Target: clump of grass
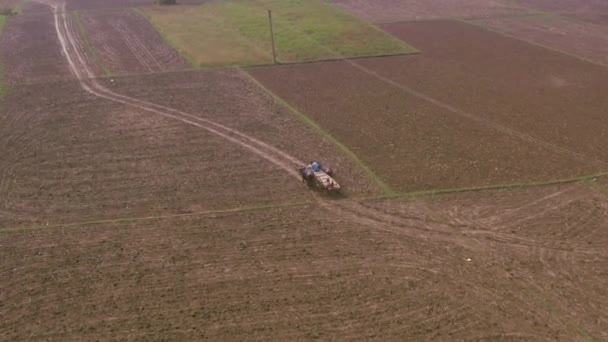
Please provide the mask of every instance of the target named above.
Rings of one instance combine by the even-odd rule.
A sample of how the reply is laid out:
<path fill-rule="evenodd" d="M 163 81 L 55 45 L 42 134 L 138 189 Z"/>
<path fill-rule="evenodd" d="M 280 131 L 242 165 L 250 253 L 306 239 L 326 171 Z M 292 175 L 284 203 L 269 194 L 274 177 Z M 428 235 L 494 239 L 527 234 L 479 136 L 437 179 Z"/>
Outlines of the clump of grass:
<path fill-rule="evenodd" d="M 0 6 L 0 16 L 10 16 L 18 14 L 16 13 L 18 12 L 11 7 L 6 6 L 2 6 L 1 8 Z"/>

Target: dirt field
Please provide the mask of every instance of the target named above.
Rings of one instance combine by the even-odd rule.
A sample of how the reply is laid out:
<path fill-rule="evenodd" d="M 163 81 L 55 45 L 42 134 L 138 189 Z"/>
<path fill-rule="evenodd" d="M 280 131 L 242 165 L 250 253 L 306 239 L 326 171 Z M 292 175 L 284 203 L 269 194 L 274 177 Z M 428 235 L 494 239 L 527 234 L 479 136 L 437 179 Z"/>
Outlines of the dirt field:
<path fill-rule="evenodd" d="M 411 87 L 440 101 L 454 106 L 479 117 L 537 138 L 558 147 L 567 149 L 580 155 L 581 159 L 598 160 L 604 163 L 608 162 L 608 155 L 602 146 L 605 133 L 604 109 L 608 106 L 608 101 L 602 89 L 607 88 L 608 71 L 604 68 L 568 56 L 502 36 L 464 23 L 444 21 L 440 22 L 406 23 L 384 26 L 391 32 L 418 45 L 424 53 L 412 58 L 385 58 L 381 63 L 373 60 L 360 61 L 361 65 L 386 78 Z"/>
<path fill-rule="evenodd" d="M 534 43 L 539 44 L 600 63 L 608 65 L 608 21 L 601 23 L 602 18 L 582 16 L 582 18 L 572 18 L 556 16 L 541 16 L 537 17 L 528 17 L 496 18 L 477 20 L 473 22 L 505 33 L 520 39 Z"/>
<path fill-rule="evenodd" d="M 205 118 L 211 118 L 216 122 L 224 124 L 256 138 L 269 142 L 280 150 L 287 151 L 296 158 L 307 162 L 315 158 L 329 162 L 336 169 L 338 181 L 344 185 L 347 193 L 355 195 L 377 193 L 378 189 L 356 165 L 333 145 L 312 129 L 307 128 L 295 115 L 268 96 L 261 92 L 260 88 L 241 73 L 234 70 L 226 70 L 217 72 L 201 72 L 175 73 L 116 78 L 113 82 L 104 79 L 104 83 L 109 89 L 135 98 L 149 101 L 173 108 Z"/>
<path fill-rule="evenodd" d="M 343 212 L 307 206 L 286 209 L 138 221 L 77 227 L 1 233 L 3 273 L 7 275 L 0 309 L 12 313 L 0 326 L 3 335 L 12 340 L 25 335 L 46 339 L 97 339 L 116 335 L 129 339 L 163 338 L 176 339 L 289 339 L 336 338 L 401 339 L 562 340 L 577 341 L 606 338 L 606 322 L 601 318 L 607 307 L 605 233 L 601 228 L 606 211 L 606 197 L 575 186 L 538 190 L 466 195 L 400 203 L 393 201 L 342 204 Z M 577 223 L 570 230 L 554 231 L 554 222 Z M 548 227 L 552 233 L 549 238 L 535 235 Z M 594 215 L 581 221 L 580 211 Z"/>
<path fill-rule="evenodd" d="M 608 25 L 608 11 L 604 12 L 579 13 L 571 14 L 566 14 L 566 16 L 573 17 L 577 19 L 592 23 L 604 25 Z"/>
<path fill-rule="evenodd" d="M 411 20 L 445 18 L 452 18 L 457 17 L 462 18 L 496 16 L 505 15 L 520 14 L 528 11 L 524 7 L 518 6 L 505 1 L 495 0 L 470 0 L 448 1 L 394 0 L 334 0 L 333 3 L 342 8 L 360 17 L 373 22 L 393 22 Z"/>
<path fill-rule="evenodd" d="M 602 0 L 587 0 L 583 1 L 577 0 L 511 0 L 511 2 L 527 7 L 551 12 L 586 13 L 608 13 L 608 3 Z"/>
<path fill-rule="evenodd" d="M 188 68 L 188 64 L 175 50 L 165 43 L 163 39 L 141 15 L 130 9 L 124 10 L 102 11 L 83 11 L 78 14 L 89 37 L 90 42 L 102 65 L 104 65 L 111 74 L 139 73 L 160 72 L 179 69 Z"/>
<path fill-rule="evenodd" d="M 608 180 L 603 178 L 583 183 L 497 191 L 467 192 L 431 197 L 397 197 L 378 199 L 378 185 L 342 150 L 264 90 L 244 72 L 233 69 L 199 72 L 170 72 L 97 79 L 99 71 L 74 18 L 58 2 L 56 17 L 30 3 L 39 21 L 25 15 L 11 18 L 0 44 L 5 72 L 26 60 L 25 66 L 10 74 L 11 86 L 0 103 L 0 340 L 310 340 L 553 340 L 571 341 L 608 340 L 608 262 L 606 224 L 608 209 Z M 402 182 L 401 172 L 412 172 L 422 184 L 480 179 L 503 182 L 506 178 L 537 179 L 605 169 L 602 150 L 586 144 L 602 143 L 600 109 L 603 70 L 532 51 L 497 36 L 475 35 L 457 24 L 438 23 L 434 26 L 389 27 L 400 35 L 411 35 L 425 43 L 423 55 L 405 58 L 352 61 L 248 70 L 296 107 L 312 107 L 310 114 L 363 158 L 377 158 L 380 168 L 396 165 L 389 175 Z M 571 136 L 545 144 L 495 123 L 511 124 L 504 102 L 520 94 L 507 87 L 517 77 L 526 82 L 518 86 L 537 95 L 524 98 L 538 120 L 547 120 L 545 138 L 571 132 Z M 313 158 L 332 161 L 347 195 L 339 200 L 311 192 L 301 184 L 294 167 Z M 564 109 L 555 118 L 542 111 L 549 95 Z M 563 113 L 583 104 L 586 110 L 572 113 L 592 123 L 578 123 Z M 441 98 L 432 101 L 407 87 L 412 86 Z M 101 6 L 99 1 L 73 1 L 71 6 Z M 475 113 L 474 102 L 497 111 Z M 511 114 L 524 121 L 516 100 Z M 500 80 L 493 89 L 483 77 Z M 488 57 L 505 68 L 494 71 Z M 524 69 L 531 75 L 506 75 Z M 513 48 L 528 57 L 515 59 Z M 537 133 L 530 118 L 528 132 Z M 490 54 L 489 49 L 511 62 Z M 548 65 L 540 68 L 537 58 Z"/>
<path fill-rule="evenodd" d="M 23 8 L 24 15 L 11 17 L 7 22 L 0 39 L 0 59 L 3 65 L 3 81 L 8 84 L 36 82 L 47 82 L 71 78 L 67 63 L 61 54 L 61 48 L 58 41 L 53 24 L 53 17 L 48 7 L 29 1 Z M 31 12 L 36 14 L 28 14 Z"/>
<path fill-rule="evenodd" d="M 0 210 L 0 226 L 92 221 L 112 218 L 155 215 L 165 213 L 185 213 L 227 208 L 255 206 L 278 202 L 306 201 L 307 189 L 284 172 L 278 172 L 261 158 L 200 129 L 180 122 L 95 98 L 79 91 L 77 82 L 59 85 L 18 88 L 8 95 L 1 127 L 3 145 Z M 37 101 L 27 101 L 35 92 L 46 95 Z"/>
<path fill-rule="evenodd" d="M 247 71 L 283 98 L 293 104 L 350 147 L 384 180 L 391 186 L 400 191 L 410 191 L 477 186 L 500 183 L 513 183 L 537 180 L 555 179 L 599 171 L 598 167 L 586 162 L 581 163 L 569 156 L 539 146 L 535 143 L 481 122 L 454 113 L 441 107 L 400 90 L 346 62 L 335 62 L 281 67 L 253 68 Z M 376 67 L 390 67 L 398 75 L 398 66 L 407 62 L 407 58 L 403 58 L 392 64 L 386 59 L 355 62 L 371 64 Z M 433 73 L 426 68 L 427 75 Z"/>

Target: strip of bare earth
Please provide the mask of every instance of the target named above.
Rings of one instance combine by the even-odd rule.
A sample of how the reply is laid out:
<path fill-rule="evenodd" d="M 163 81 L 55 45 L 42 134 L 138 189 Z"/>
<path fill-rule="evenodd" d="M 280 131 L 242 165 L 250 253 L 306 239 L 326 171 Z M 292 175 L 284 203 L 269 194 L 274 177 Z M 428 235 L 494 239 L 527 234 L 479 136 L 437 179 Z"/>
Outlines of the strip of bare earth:
<path fill-rule="evenodd" d="M 3 67 L 1 61 L 0 63 L 0 96 L 2 96 L 5 90 L 4 88 L 3 79 Z M 0 36 L 6 23 L 6 16 L 0 15 Z"/>
<path fill-rule="evenodd" d="M 83 24 L 80 15 L 79 11 L 73 11 L 72 14 L 77 27 L 86 47 L 88 53 L 93 56 L 96 64 L 100 67 L 103 72 L 103 76 L 109 76 L 112 74 L 109 70 L 102 62 L 95 48 L 91 42 L 89 35 L 86 28 Z"/>

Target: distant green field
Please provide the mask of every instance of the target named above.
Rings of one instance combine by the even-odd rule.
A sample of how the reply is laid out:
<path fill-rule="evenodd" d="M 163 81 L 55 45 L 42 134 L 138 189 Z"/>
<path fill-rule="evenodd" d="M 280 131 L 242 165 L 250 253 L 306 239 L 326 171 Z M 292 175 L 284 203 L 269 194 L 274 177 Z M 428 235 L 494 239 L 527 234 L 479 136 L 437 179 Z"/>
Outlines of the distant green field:
<path fill-rule="evenodd" d="M 322 0 L 248 0 L 206 4 L 201 6 L 145 7 L 140 9 L 166 40 L 196 66 L 215 66 L 264 64 L 272 62 L 270 35 L 267 13 L 267 9 L 272 9 L 277 54 L 279 62 L 296 62 L 320 60 L 344 57 L 353 57 L 412 53 L 417 51 L 412 47 L 371 25 L 339 10 Z"/>
<path fill-rule="evenodd" d="M 4 91 L 3 78 L 3 68 L 1 63 L 0 66 L 0 96 L 2 95 Z M 1 35 L 6 22 L 6 17 L 4 16 L 0 16 L 0 35 Z"/>

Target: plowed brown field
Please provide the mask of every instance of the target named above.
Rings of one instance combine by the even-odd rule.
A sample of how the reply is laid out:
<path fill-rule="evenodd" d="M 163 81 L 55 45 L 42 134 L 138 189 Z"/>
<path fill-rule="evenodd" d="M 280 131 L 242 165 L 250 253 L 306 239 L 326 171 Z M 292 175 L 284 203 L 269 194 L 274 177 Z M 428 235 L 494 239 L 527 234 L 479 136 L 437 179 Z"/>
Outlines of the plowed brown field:
<path fill-rule="evenodd" d="M 401 203 L 389 201 L 342 204 L 344 211 L 327 211 L 319 206 L 110 223 L 68 228 L 0 232 L 5 291 L 0 294 L 6 319 L 0 325 L 3 335 L 12 340 L 25 335 L 48 339 L 124 337 L 130 339 L 162 338 L 175 339 L 302 339 L 323 338 L 410 339 L 414 340 L 451 339 L 581 340 L 605 337 L 606 323 L 601 318 L 608 303 L 605 246 L 607 236 L 601 228 L 607 204 L 605 195 L 576 185 L 542 190 L 463 195 Z M 556 230 L 555 222 L 581 223 L 566 230 Z M 580 221 L 580 210 L 593 216 L 584 222 Z M 551 233 L 546 238 L 540 233 L 547 228 Z"/>
<path fill-rule="evenodd" d="M 461 193 L 423 198 L 372 198 L 380 189 L 360 167 L 316 128 L 311 128 L 241 71 L 175 72 L 97 79 L 99 71 L 73 16 L 64 14 L 63 3 L 54 3 L 55 16 L 30 0 L 31 12 L 11 18 L 0 42 L 3 63 L 11 84 L 0 105 L 0 340 L 308 340 L 546 340 L 583 341 L 608 339 L 608 264 L 606 220 L 608 213 L 607 179 L 537 188 Z M 415 57 L 341 62 L 249 70 L 297 108 L 314 108 L 308 113 L 356 152 L 371 168 L 391 171 L 381 176 L 401 182 L 411 176 L 408 186 L 458 184 L 479 178 L 486 182 L 537 179 L 604 169 L 605 155 L 590 147 L 573 147 L 578 143 L 602 142 L 600 132 L 601 114 L 576 112 L 597 127 L 592 132 L 563 113 L 579 105 L 590 111 L 605 103 L 587 82 L 603 87 L 601 71 L 523 48 L 528 59 L 514 57 L 509 51 L 523 46 L 474 35 L 456 24 L 440 24 L 404 30 L 427 42 L 422 55 Z M 507 86 L 514 80 L 507 73 L 529 69 L 532 76 L 522 76 L 524 91 L 536 92 L 538 102 L 554 95 L 565 111 L 551 117 L 532 101 L 528 115 L 547 121 L 548 133 L 538 135 L 530 117 L 527 131 L 509 120 L 499 89 L 519 108 Z M 294 168 L 313 158 L 332 161 L 347 195 L 337 199 L 310 192 L 301 182 Z M 513 60 L 494 71 L 482 58 L 497 58 L 474 44 L 475 39 Z M 568 81 L 530 82 L 539 75 L 537 57 L 548 63 L 545 69 Z M 438 34 L 455 40 L 447 51 L 440 48 Z M 445 30 L 473 39 L 465 48 Z M 70 1 L 70 6 L 103 6 L 101 1 Z M 476 112 L 473 102 L 498 111 Z M 483 78 L 501 76 L 495 88 Z M 566 140 L 550 140 L 559 133 L 570 134 Z M 138 60 L 124 70 L 146 64 Z M 452 92 L 437 86 L 443 81 Z M 473 72 L 473 62 L 484 72 Z"/>
<path fill-rule="evenodd" d="M 186 213 L 225 208 L 255 206 L 284 202 L 307 200 L 307 191 L 297 180 L 267 164 L 263 159 L 236 145 L 224 143 L 223 139 L 181 122 L 95 98 L 80 91 L 77 82 L 45 86 L 16 88 L 7 96 L 0 127 L 3 147 L 0 183 L 2 194 L 0 201 L 0 226 L 76 222 L 123 217 L 158 215 L 164 213 Z M 45 94 L 36 101 L 30 100 L 34 94 Z"/>
<path fill-rule="evenodd" d="M 572 17 L 544 16 L 490 18 L 478 20 L 474 22 L 525 41 L 542 45 L 596 62 L 608 65 L 608 21 L 600 17 Z"/>
<path fill-rule="evenodd" d="M 535 46 L 460 22 L 445 21 L 437 22 L 403 23 L 384 26 L 387 30 L 419 47 L 424 53 L 412 58 L 391 58 L 360 61 L 361 65 L 392 81 L 409 86 L 442 102 L 447 103 L 489 121 L 505 126 L 534 137 L 558 147 L 567 149 L 592 162 L 608 163 L 608 152 L 603 147 L 607 126 L 605 114 L 608 102 L 604 89 L 608 88 L 608 70 L 566 55 Z"/>
<path fill-rule="evenodd" d="M 0 37 L 0 59 L 3 65 L 3 82 L 10 84 L 29 82 L 47 82 L 65 79 L 71 77 L 67 63 L 61 53 L 61 48 L 54 27 L 53 15 L 48 7 L 34 2 L 29 2 L 24 5 L 24 15 L 10 17 Z"/>
<path fill-rule="evenodd" d="M 330 163 L 336 171 L 339 182 L 344 185 L 346 194 L 364 194 L 377 193 L 378 189 L 358 167 L 332 144 L 322 137 L 314 130 L 307 127 L 292 113 L 269 96 L 263 93 L 260 88 L 241 73 L 234 70 L 225 70 L 216 72 L 182 72 L 120 78 L 103 80 L 105 86 L 117 92 L 138 99 L 146 100 L 189 113 L 194 113 L 201 118 L 209 118 L 219 123 L 224 124 L 256 138 L 269 142 L 274 146 L 305 162 L 316 158 Z"/>
<path fill-rule="evenodd" d="M 176 51 L 172 49 L 141 15 L 130 9 L 125 10 L 101 11 L 82 11 L 79 15 L 99 58 L 101 63 L 113 74 L 159 72 L 187 68 L 188 64 Z"/>
<path fill-rule="evenodd" d="M 507 130 L 447 109 L 403 91 L 384 81 L 359 69 L 348 62 L 329 63 L 249 69 L 250 73 L 280 96 L 288 100 L 353 149 L 379 176 L 396 189 L 403 191 L 427 190 L 441 188 L 453 188 L 563 178 L 603 170 L 591 162 L 578 160 L 560 150 L 552 149 Z M 373 60 L 373 67 L 391 62 L 385 59 Z M 402 59 L 391 65 L 394 71 L 398 71 L 398 64 L 402 66 L 407 59 Z M 372 61 L 356 61 L 362 64 Z"/>

